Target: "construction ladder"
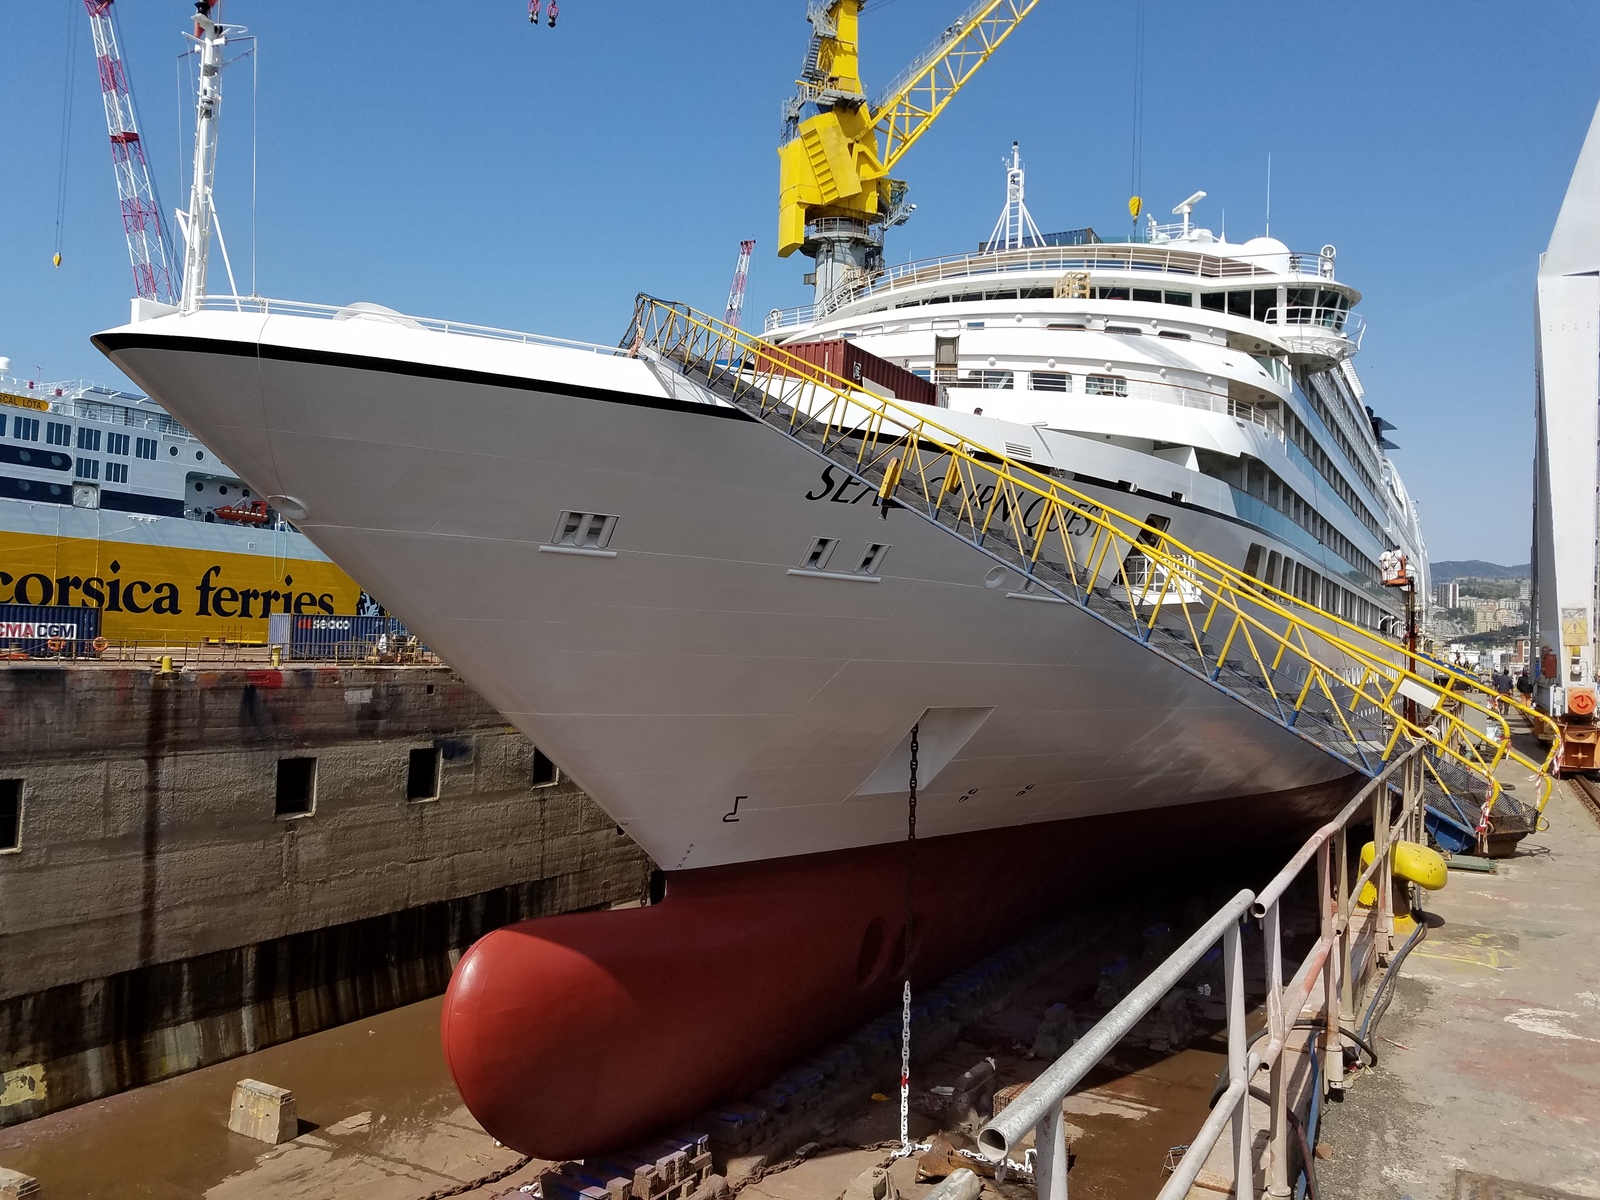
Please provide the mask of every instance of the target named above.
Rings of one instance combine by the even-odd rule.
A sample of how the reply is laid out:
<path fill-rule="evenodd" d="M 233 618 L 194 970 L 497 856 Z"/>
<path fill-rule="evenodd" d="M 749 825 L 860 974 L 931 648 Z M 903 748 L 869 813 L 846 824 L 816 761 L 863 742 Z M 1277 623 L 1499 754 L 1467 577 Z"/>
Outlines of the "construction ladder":
<path fill-rule="evenodd" d="M 1528 833 L 1539 827 L 1561 750 L 1558 732 L 1543 763 L 1512 749 L 1510 728 L 1483 684 L 1472 675 L 1430 661 L 1430 679 L 1407 667 L 1408 649 L 1276 588 L 1066 486 L 1063 481 L 939 424 L 924 405 L 906 405 L 865 390 L 775 345 L 686 307 L 640 294 L 624 345 L 633 356 L 654 360 L 873 488 L 880 502 L 915 514 L 1025 577 L 1024 587 L 1073 605 L 1371 779 L 1412 744 L 1426 744 L 1424 792 L 1429 831 L 1446 850 L 1482 849 L 1490 833 Z M 1536 786 L 1532 800 L 1509 796 L 1495 771 L 1509 761 L 1526 769 Z M 1508 703 L 1535 728 L 1552 725 L 1541 713 L 1514 700 Z"/>

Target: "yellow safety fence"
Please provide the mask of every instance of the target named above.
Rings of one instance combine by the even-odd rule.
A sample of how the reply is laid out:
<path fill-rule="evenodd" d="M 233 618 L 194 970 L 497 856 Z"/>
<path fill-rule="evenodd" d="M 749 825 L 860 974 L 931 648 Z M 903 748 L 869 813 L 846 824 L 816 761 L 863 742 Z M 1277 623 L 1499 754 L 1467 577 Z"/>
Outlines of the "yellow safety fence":
<path fill-rule="evenodd" d="M 1480 840 L 1498 821 L 1536 823 L 1550 795 L 1560 736 L 1540 763 L 1513 748 L 1510 727 L 1491 692 L 1473 675 L 1429 660 L 1425 678 L 1408 648 L 1243 572 L 938 422 L 939 409 L 901 403 L 868 391 L 783 349 L 689 308 L 640 295 L 625 346 L 633 353 L 668 361 L 720 397 L 874 483 L 881 503 L 914 510 L 1025 574 L 1028 588 L 1076 603 L 1180 662 L 1370 775 L 1411 744 L 1426 743 L 1428 781 L 1448 802 L 1440 810 L 1474 825 Z M 1508 761 L 1525 768 L 1538 783 L 1533 804 L 1505 797 L 1495 771 Z M 1514 699 L 1502 702 L 1536 728 L 1553 724 L 1536 710 Z"/>

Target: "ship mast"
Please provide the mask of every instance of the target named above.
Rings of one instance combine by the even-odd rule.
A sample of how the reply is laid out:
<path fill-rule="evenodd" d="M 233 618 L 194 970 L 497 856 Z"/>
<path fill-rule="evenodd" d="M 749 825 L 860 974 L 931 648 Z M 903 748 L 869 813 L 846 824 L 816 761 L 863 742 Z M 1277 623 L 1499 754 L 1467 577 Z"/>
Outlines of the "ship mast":
<path fill-rule="evenodd" d="M 215 211 L 214 182 L 217 145 L 217 121 L 221 98 L 220 82 L 222 53 L 228 29 L 210 16 L 211 3 L 201 0 L 196 7 L 192 38 L 199 45 L 200 63 L 193 170 L 188 211 L 182 214 L 186 244 L 180 308 L 185 313 L 196 311 L 206 294 L 209 248 L 212 231 L 216 228 L 220 241 L 220 228 Z"/>
<path fill-rule="evenodd" d="M 1043 244 L 1043 238 L 1025 204 L 1025 171 L 1021 163 L 1019 143 L 1013 142 L 1011 155 L 1007 165 L 1007 203 L 985 247 L 987 251 L 1017 249 Z"/>

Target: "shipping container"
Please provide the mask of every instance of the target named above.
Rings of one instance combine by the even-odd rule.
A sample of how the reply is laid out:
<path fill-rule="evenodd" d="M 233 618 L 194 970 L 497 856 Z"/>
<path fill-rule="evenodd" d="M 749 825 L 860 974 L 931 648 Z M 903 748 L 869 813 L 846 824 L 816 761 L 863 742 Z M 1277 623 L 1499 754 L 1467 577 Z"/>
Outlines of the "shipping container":
<path fill-rule="evenodd" d="M 784 344 L 783 349 L 801 359 L 868 390 L 879 390 L 902 402 L 937 405 L 937 388 L 933 383 L 896 364 L 870 353 L 848 339 Z"/>
<path fill-rule="evenodd" d="M 89 606 L 0 604 L 0 656 L 24 654 L 35 657 L 58 655 L 77 657 L 97 654 L 94 644 L 101 634 L 101 609 Z"/>
<path fill-rule="evenodd" d="M 292 658 L 305 659 L 346 656 L 366 648 L 376 648 L 382 638 L 386 646 L 393 646 L 411 636 L 397 617 L 375 615 L 275 614 L 269 617 L 269 643 L 288 646 Z"/>

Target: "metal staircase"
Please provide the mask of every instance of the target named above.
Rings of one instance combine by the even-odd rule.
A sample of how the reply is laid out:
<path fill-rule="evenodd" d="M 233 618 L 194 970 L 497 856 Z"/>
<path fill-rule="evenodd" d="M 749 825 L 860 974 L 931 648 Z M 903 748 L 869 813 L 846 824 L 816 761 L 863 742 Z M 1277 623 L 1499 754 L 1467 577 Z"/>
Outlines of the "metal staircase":
<path fill-rule="evenodd" d="M 939 409 L 907 405 L 864 391 L 789 352 L 689 308 L 640 295 L 624 345 L 635 356 L 654 360 L 873 488 L 879 503 L 925 519 L 1024 577 L 1023 588 L 1071 604 L 1371 779 L 1413 744 L 1426 745 L 1424 787 L 1429 831 L 1449 851 L 1481 848 L 1490 833 L 1521 834 L 1537 828 L 1551 790 L 1559 737 L 1542 763 L 1513 750 L 1508 722 L 1493 708 L 1494 696 L 1472 675 L 1428 662 L 1426 678 L 1405 647 L 1302 601 L 1066 486 L 1065 482 L 938 424 Z M 1524 768 L 1537 783 L 1532 800 L 1510 796 L 1495 772 L 1509 762 Z M 1512 702 L 1533 727 L 1550 722 L 1537 711 Z"/>

